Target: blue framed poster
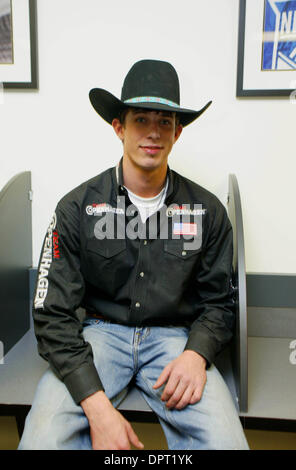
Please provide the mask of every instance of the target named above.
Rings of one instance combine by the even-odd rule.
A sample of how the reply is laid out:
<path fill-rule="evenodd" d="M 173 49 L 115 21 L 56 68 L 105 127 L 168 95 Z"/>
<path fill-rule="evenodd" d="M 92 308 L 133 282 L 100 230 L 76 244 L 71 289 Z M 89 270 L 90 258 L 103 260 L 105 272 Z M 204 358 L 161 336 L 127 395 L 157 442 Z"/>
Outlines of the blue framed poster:
<path fill-rule="evenodd" d="M 264 24 L 263 30 L 264 32 L 262 61 L 262 70 L 296 70 L 296 0 L 288 1 L 278 1 L 268 0 L 265 1 Z"/>
<path fill-rule="evenodd" d="M 296 95 L 296 0 L 240 0 L 239 23 L 238 59 L 237 80 L 237 96 L 287 96 L 294 100 Z"/>

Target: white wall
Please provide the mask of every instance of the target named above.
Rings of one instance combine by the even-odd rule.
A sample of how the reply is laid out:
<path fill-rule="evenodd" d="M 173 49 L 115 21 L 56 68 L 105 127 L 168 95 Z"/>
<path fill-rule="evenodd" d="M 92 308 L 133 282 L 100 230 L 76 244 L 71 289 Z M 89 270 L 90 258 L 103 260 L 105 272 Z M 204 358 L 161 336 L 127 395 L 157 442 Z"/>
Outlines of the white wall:
<path fill-rule="evenodd" d="M 238 0 L 188 0 L 181 2 L 174 0 L 151 0 L 144 2 L 133 0 L 108 2 L 101 0 L 37 0 L 38 6 L 39 91 L 5 91 L 0 110 L 1 145 L 0 150 L 0 188 L 17 172 L 31 169 L 34 193 L 33 208 L 33 265 L 37 264 L 44 234 L 58 199 L 81 182 L 116 164 L 121 155 L 121 145 L 108 125 L 95 113 L 88 100 L 88 92 L 93 87 L 104 87 L 119 97 L 124 77 L 133 63 L 142 58 L 164 59 L 172 62 L 178 72 L 181 84 L 181 105 L 195 109 L 201 107 L 211 98 L 214 103 L 201 118 L 184 130 L 170 157 L 170 167 L 211 190 L 225 203 L 230 172 L 236 174 L 240 185 L 244 217 L 247 272 L 295 273 L 296 259 L 295 236 L 296 231 L 295 212 L 295 108 L 288 99 L 239 99 L 235 98 L 236 80 L 238 18 Z"/>

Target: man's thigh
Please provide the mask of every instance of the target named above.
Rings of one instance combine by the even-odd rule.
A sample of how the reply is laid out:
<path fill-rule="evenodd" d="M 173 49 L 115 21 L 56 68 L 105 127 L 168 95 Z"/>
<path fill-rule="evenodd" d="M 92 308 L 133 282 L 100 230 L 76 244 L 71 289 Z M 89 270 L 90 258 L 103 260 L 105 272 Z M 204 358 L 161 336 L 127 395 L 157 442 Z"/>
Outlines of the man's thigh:
<path fill-rule="evenodd" d="M 164 367 L 182 353 L 186 344 L 189 332 L 187 328 L 176 327 L 162 328 L 155 327 L 150 329 L 151 333 L 147 335 L 139 352 L 141 366 L 137 375 L 136 382 L 147 402 L 160 418 L 170 449 L 217 449 L 248 448 L 247 444 L 233 399 L 222 377 L 213 364 L 207 371 L 207 379 L 201 400 L 193 405 L 187 405 L 183 410 L 168 409 L 165 404 L 160 398 L 165 387 L 165 383 L 161 388 L 156 390 L 152 388 Z M 147 344 L 144 346 L 145 340 Z"/>
<path fill-rule="evenodd" d="M 91 449 L 88 421 L 80 405 L 76 405 L 63 382 L 49 369 L 48 369 L 39 382 L 30 412 L 27 418 L 24 431 L 19 448 L 24 449 Z M 102 321 L 90 320 L 85 323 L 83 334 L 85 340 L 91 344 L 95 365 L 105 389 L 106 394 L 116 408 L 127 394 L 127 386 L 133 375 L 132 361 L 129 357 L 129 344 L 128 337 L 133 335 L 128 328 L 124 329 L 118 325 L 117 332 L 112 328 L 112 324 Z"/>
<path fill-rule="evenodd" d="M 44 374 L 38 384 L 35 394 L 31 409 L 27 417 L 23 434 L 19 446 L 19 450 L 55 450 L 86 449 L 91 448 L 87 419 L 81 407 L 76 405 L 66 387 L 49 368 Z"/>
<path fill-rule="evenodd" d="M 94 364 L 97 370 L 107 396 L 113 403 L 116 408 L 120 401 L 124 398 L 123 394 L 127 393 L 127 387 L 134 375 L 133 346 L 134 328 L 102 320 L 90 319 L 85 324 L 83 332 L 84 339 L 91 344 L 93 355 Z"/>

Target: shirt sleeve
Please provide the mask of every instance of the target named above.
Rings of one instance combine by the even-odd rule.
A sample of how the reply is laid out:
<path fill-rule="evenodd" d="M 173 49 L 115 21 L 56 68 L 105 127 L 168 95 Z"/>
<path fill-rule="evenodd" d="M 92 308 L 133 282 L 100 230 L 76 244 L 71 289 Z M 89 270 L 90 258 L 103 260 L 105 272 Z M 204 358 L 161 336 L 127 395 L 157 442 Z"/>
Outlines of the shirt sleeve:
<path fill-rule="evenodd" d="M 196 276 L 196 285 L 198 301 L 197 318 L 192 324 L 185 350 L 194 350 L 203 356 L 207 362 L 208 368 L 214 360 L 216 356 L 232 338 L 235 316 L 234 292 L 232 281 L 233 237 L 231 224 L 229 220 L 225 209 L 223 205 L 219 203 L 214 214 L 208 237 L 203 243 L 205 243 L 202 249 L 201 263 Z"/>
<path fill-rule="evenodd" d="M 60 201 L 45 236 L 39 262 L 37 279 L 34 296 L 33 313 L 34 325 L 39 354 L 47 361 L 58 378 L 64 382 L 74 400 L 77 404 L 84 398 L 99 390 L 105 390 L 93 362 L 93 357 L 91 345 L 84 341 L 82 334 L 82 325 L 76 312 L 82 301 L 85 289 L 83 277 L 80 270 L 80 249 L 79 234 L 80 230 L 79 207 L 72 203 L 64 203 Z"/>

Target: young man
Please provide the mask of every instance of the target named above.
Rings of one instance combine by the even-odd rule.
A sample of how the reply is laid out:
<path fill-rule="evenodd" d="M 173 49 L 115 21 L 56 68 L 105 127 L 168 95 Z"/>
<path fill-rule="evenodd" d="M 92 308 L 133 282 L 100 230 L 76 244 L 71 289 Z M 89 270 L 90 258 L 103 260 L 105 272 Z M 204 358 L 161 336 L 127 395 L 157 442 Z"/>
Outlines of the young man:
<path fill-rule="evenodd" d="M 146 400 L 159 417 L 170 449 L 248 449 L 238 416 L 227 387 L 213 363 L 215 356 L 232 337 L 233 309 L 231 282 L 232 248 L 232 230 L 223 205 L 209 192 L 168 168 L 168 157 L 183 128 L 199 116 L 209 105 L 198 111 L 181 108 L 179 104 L 179 85 L 176 71 L 169 63 L 145 59 L 134 65 L 125 79 L 120 100 L 101 88 L 91 90 L 90 99 L 97 112 L 112 126 L 123 144 L 123 156 L 118 165 L 75 188 L 60 201 L 48 230 L 40 258 L 33 313 L 39 352 L 50 363 L 50 367 L 39 384 L 19 449 L 130 449 L 131 444 L 141 450 L 143 445 L 129 423 L 116 409 L 126 395 L 131 381 L 138 387 Z M 79 307 L 85 308 L 86 316 L 82 326 L 77 313 Z"/>

